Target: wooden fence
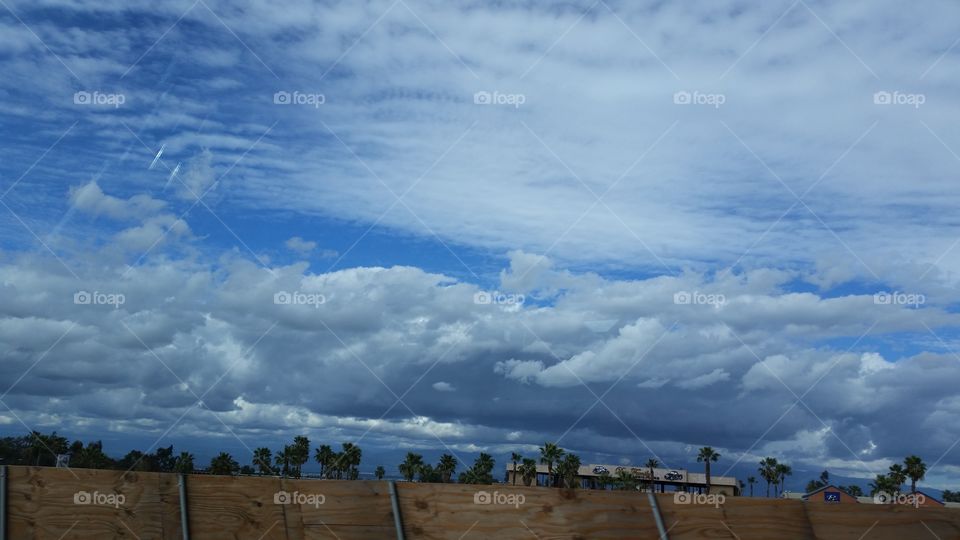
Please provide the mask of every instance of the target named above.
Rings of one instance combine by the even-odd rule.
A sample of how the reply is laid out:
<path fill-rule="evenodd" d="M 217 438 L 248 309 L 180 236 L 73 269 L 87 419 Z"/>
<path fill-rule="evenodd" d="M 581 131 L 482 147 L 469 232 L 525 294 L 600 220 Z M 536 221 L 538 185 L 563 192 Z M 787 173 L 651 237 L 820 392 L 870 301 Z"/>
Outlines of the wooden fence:
<path fill-rule="evenodd" d="M 416 484 L 396 483 L 399 513 L 406 539 L 461 539 L 481 538 L 526 539 L 659 538 L 654 511 L 645 493 L 569 490 L 501 485 Z M 193 539 L 305 540 L 310 539 L 389 539 L 397 537 L 388 482 L 308 480 L 187 475 L 185 485 L 189 536 Z M 7 466 L 6 503 L 6 539 L 182 539 L 179 476 L 174 474 Z M 656 496 L 658 509 L 669 540 L 719 538 L 742 539 L 794 538 L 803 539 L 960 539 L 960 509 L 860 504 L 832 505 L 742 497 L 728 497 L 721 506 L 675 504 L 672 494 Z"/>

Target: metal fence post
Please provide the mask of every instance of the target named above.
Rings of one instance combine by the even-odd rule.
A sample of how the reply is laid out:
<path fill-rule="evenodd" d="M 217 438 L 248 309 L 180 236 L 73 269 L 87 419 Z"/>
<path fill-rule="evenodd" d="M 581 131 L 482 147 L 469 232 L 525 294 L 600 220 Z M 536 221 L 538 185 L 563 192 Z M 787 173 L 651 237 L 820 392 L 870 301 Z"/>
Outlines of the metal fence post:
<path fill-rule="evenodd" d="M 0 465 L 0 540 L 6 540 L 7 538 L 6 532 L 7 514 L 7 465 Z"/>
<path fill-rule="evenodd" d="M 659 540 L 668 540 L 667 532 L 661 515 L 656 497 L 653 492 L 648 492 L 649 501 L 659 534 Z"/>
<path fill-rule="evenodd" d="M 181 473 L 178 478 L 180 506 L 181 528 L 183 540 L 189 540 L 188 510 L 186 494 L 186 476 Z"/>
<path fill-rule="evenodd" d="M 397 537 L 397 540 L 404 540 L 405 538 L 402 523 L 398 498 L 395 482 L 391 480 L 388 482 L 389 492 L 391 500 L 392 510 Z"/>

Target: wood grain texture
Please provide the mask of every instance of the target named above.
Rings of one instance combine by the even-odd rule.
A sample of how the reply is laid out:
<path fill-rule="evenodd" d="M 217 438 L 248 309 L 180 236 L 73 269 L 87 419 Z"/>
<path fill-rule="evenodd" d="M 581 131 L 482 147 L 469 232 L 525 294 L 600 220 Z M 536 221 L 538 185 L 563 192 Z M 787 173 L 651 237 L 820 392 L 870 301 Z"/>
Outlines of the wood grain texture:
<path fill-rule="evenodd" d="M 903 505 L 885 505 L 859 504 L 843 506 L 811 505 L 807 508 L 816 537 L 834 540 L 854 539 L 889 540 L 934 538 L 947 539 L 960 539 L 960 510 L 947 508 L 925 507 L 916 508 Z"/>
<path fill-rule="evenodd" d="M 508 539 L 656 539 L 658 534 L 646 493 L 609 492 L 495 485 L 419 484 L 397 483 L 406 536 L 412 540 L 503 538 Z M 187 475 L 187 489 L 192 539 L 310 540 L 319 539 L 359 540 L 396 538 L 387 482 L 308 480 Z M 181 539 L 177 475 L 173 474 L 10 466 L 8 470 L 9 538 L 18 540 L 77 539 Z M 734 539 L 743 540 L 776 538 L 830 540 L 939 538 L 960 539 L 960 508 L 859 504 L 811 504 L 796 500 L 729 497 L 719 506 L 676 503 L 672 494 L 656 496 L 670 540 Z M 123 494 L 123 503 L 116 506 L 74 503 L 75 493 Z M 273 497 L 281 491 L 300 498 L 281 505 Z M 321 495 L 323 504 L 306 503 Z"/>
<path fill-rule="evenodd" d="M 638 493 L 615 493 L 595 491 L 516 487 L 507 485 L 479 486 L 398 483 L 398 491 L 405 530 L 409 537 L 426 539 L 533 538 L 551 539 L 560 538 L 656 538 L 657 530 L 646 496 Z M 474 498 L 481 491 L 500 501 L 494 500 L 488 504 L 479 504 Z M 510 496 L 523 496 L 522 504 L 508 504 Z"/>
<path fill-rule="evenodd" d="M 691 504 L 676 504 L 672 494 L 657 495 L 658 504 L 670 538 L 702 539 L 707 538 L 738 538 L 744 540 L 773 538 L 815 539 L 812 528 L 808 520 L 803 503 L 791 500 L 732 497 L 726 498 L 723 504 L 718 506 Z"/>
<path fill-rule="evenodd" d="M 321 538 L 389 538 L 394 536 L 393 518 L 387 483 L 383 482 L 356 481 L 306 480 L 282 479 L 281 487 L 292 499 L 315 502 L 315 504 L 289 504 L 284 507 L 289 534 L 288 539 L 295 540 Z"/>
<path fill-rule="evenodd" d="M 59 539 L 67 532 L 69 538 L 86 539 L 121 538 L 162 538 L 169 537 L 164 527 L 170 525 L 164 516 L 170 498 L 169 485 L 162 481 L 159 473 L 104 471 L 80 469 L 60 469 L 36 467 L 8 467 L 8 522 L 10 538 L 38 540 L 43 539 Z M 90 499 L 100 498 L 103 503 L 108 496 L 123 496 L 122 504 L 82 504 L 74 501 L 78 493 L 89 494 Z M 176 499 L 176 484 L 172 496 Z"/>
<path fill-rule="evenodd" d="M 191 538 L 201 539 L 210 538 L 238 540 L 254 539 L 273 540 L 288 540 L 285 511 L 288 505 L 276 504 L 273 496 L 282 489 L 280 478 L 229 477 L 223 476 L 189 475 L 187 482 L 187 495 Z"/>

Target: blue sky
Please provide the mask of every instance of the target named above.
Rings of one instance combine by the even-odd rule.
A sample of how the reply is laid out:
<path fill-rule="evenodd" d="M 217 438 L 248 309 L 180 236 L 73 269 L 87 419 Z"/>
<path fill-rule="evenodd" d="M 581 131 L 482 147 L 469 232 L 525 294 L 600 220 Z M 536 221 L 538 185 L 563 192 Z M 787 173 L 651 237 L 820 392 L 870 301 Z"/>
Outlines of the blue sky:
<path fill-rule="evenodd" d="M 955 489 L 960 461 L 955 382 L 960 374 L 956 281 L 960 256 L 956 180 L 958 162 L 955 4 L 931 1 L 908 11 L 895 2 L 686 2 L 463 3 L 410 1 L 272 5 L 261 2 L 78 2 L 6 2 L 0 12 L 0 136 L 5 151 L 0 162 L 0 361 L 4 362 L 0 431 L 13 434 L 30 428 L 110 441 L 111 449 L 193 440 L 201 456 L 223 446 L 242 458 L 253 447 L 307 433 L 315 442 L 355 441 L 388 466 L 413 447 L 431 456 L 447 450 L 470 462 L 479 450 L 502 457 L 556 439 L 592 462 L 642 461 L 653 455 L 674 466 L 695 468 L 690 448 L 711 444 L 742 477 L 766 454 L 793 463 L 798 486 L 825 467 L 840 476 L 865 480 L 911 452 L 931 463 L 930 486 Z M 322 305 L 277 304 L 274 295 L 297 292 L 323 299 Z M 120 294 L 122 305 L 98 305 L 98 299 Z M 77 304 L 77 292 L 104 293 Z"/>

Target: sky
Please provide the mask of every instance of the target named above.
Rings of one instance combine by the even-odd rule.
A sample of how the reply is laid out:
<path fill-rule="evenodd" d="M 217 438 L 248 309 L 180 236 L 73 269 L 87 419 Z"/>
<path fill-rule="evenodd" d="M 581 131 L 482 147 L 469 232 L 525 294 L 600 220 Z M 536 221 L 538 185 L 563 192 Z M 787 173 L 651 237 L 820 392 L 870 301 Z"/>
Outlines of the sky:
<path fill-rule="evenodd" d="M 0 435 L 55 430 L 72 438 L 101 439 L 113 455 L 175 443 L 205 459 L 224 449 L 245 463 L 252 449 L 307 434 L 315 445 L 352 441 L 364 448 L 364 473 L 383 463 L 391 473 L 409 449 L 433 459 L 447 451 L 468 464 L 483 450 L 503 463 L 513 450 L 530 456 L 547 439 L 579 454 L 585 463 L 638 463 L 654 456 L 668 467 L 698 470 L 696 450 L 710 444 L 723 455 L 712 474 L 755 475 L 758 460 L 771 455 L 794 466 L 786 485 L 797 491 L 822 469 L 863 484 L 909 454 L 921 455 L 930 468 L 923 486 L 960 488 L 960 354 L 957 271 L 960 264 L 958 90 L 960 5 L 928 0 L 908 9 L 894 1 L 464 2 L 409 0 L 355 2 L 171 1 L 1 0 L 0 19 Z"/>

